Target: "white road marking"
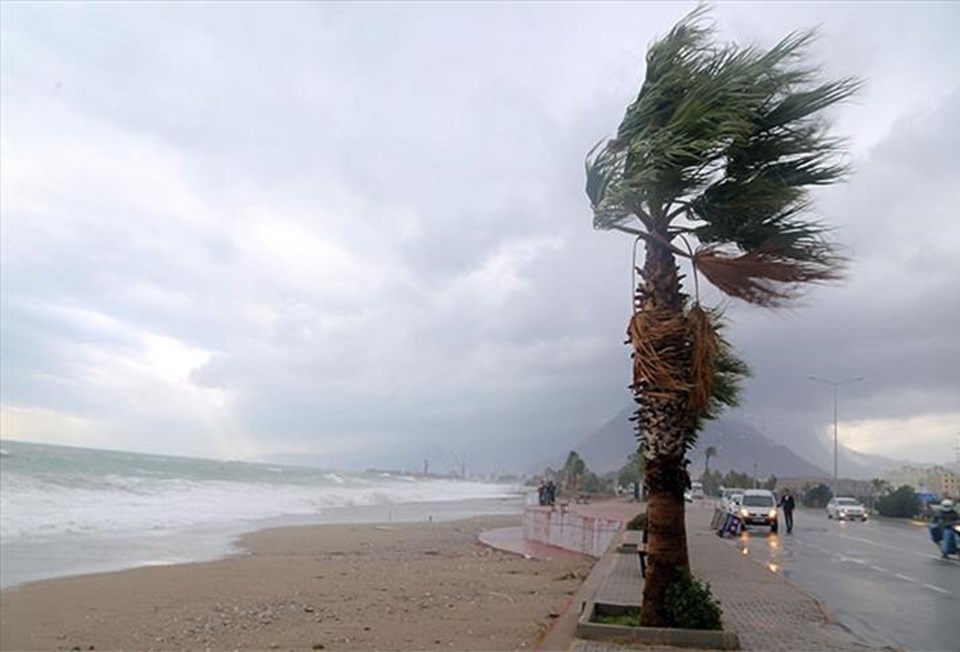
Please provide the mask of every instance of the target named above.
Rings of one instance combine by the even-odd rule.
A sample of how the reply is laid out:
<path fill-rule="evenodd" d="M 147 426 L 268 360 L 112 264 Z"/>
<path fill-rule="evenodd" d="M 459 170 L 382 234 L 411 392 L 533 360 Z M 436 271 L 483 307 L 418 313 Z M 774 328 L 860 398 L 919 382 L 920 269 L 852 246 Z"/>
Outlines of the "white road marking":
<path fill-rule="evenodd" d="M 930 589 L 946 595 L 951 595 L 951 592 L 949 591 L 933 585 L 924 583 L 926 584 L 922 585 Z"/>
<path fill-rule="evenodd" d="M 894 576 L 905 581 L 910 582 L 915 582 L 916 580 L 915 578 L 897 573 L 895 573 Z"/>
<path fill-rule="evenodd" d="M 847 539 L 880 548 L 897 551 L 902 553 L 906 551 L 901 547 L 883 544 L 869 539 L 848 535 L 841 538 Z M 927 558 L 928 554 L 913 550 L 909 551 L 914 555 Z"/>
<path fill-rule="evenodd" d="M 886 573 L 889 572 L 889 569 L 874 565 L 871 565 L 870 568 L 874 570 L 882 573 Z"/>
<path fill-rule="evenodd" d="M 848 535 L 842 537 L 843 539 L 847 539 L 855 541 L 876 547 L 884 548 L 894 550 L 902 551 L 902 548 L 897 547 L 886 544 L 879 543 L 874 540 L 866 538 Z"/>

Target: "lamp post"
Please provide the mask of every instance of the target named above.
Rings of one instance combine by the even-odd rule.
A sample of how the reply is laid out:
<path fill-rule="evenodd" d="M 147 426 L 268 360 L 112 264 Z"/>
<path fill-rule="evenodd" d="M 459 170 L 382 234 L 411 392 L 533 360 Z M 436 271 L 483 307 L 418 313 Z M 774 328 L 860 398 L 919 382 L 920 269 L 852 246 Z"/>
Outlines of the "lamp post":
<path fill-rule="evenodd" d="M 833 390 L 833 419 L 834 441 L 833 470 L 833 490 L 835 497 L 838 491 L 838 386 L 855 383 L 864 380 L 859 376 L 852 379 L 837 381 L 816 376 L 808 375 L 808 380 L 819 382 L 830 385 Z"/>

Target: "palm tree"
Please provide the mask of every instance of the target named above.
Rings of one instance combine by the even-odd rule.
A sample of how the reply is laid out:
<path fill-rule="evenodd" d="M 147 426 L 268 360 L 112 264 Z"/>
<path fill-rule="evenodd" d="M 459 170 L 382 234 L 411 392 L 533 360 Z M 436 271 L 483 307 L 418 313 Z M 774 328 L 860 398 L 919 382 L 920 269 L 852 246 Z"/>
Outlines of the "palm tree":
<path fill-rule="evenodd" d="M 871 491 L 870 496 L 870 509 L 874 509 L 877 495 L 880 495 L 890 488 L 889 482 L 880 478 L 872 478 L 870 482 Z"/>
<path fill-rule="evenodd" d="M 717 456 L 717 449 L 713 446 L 709 446 L 705 449 L 704 456 L 704 476 L 709 472 L 709 462 L 711 457 Z"/>
<path fill-rule="evenodd" d="M 770 49 L 716 44 L 703 6 L 691 13 L 648 49 L 645 79 L 635 101 L 628 106 L 615 138 L 595 146 L 588 156 L 586 190 L 592 205 L 595 228 L 629 233 L 646 250 L 642 267 L 635 263 L 633 310 L 626 333 L 633 348 L 633 384 L 638 445 L 646 464 L 645 480 L 648 497 L 648 560 L 641 620 L 647 626 L 670 625 L 665 606 L 666 591 L 688 567 L 683 492 L 689 481 L 686 457 L 704 420 L 716 416 L 725 404 L 734 404 L 743 364 L 732 355 L 720 332 L 721 311 L 700 304 L 699 283 L 701 276 L 729 296 L 764 307 L 787 306 L 806 284 L 838 280 L 843 262 L 825 236 L 827 228 L 808 216 L 810 187 L 834 183 L 844 176 L 842 141 L 830 136 L 821 111 L 853 95 L 860 83 L 851 78 L 819 83 L 817 69 L 802 62 L 813 32 L 793 33 Z M 685 292 L 678 263 L 686 261 L 692 266 L 692 294 Z"/>

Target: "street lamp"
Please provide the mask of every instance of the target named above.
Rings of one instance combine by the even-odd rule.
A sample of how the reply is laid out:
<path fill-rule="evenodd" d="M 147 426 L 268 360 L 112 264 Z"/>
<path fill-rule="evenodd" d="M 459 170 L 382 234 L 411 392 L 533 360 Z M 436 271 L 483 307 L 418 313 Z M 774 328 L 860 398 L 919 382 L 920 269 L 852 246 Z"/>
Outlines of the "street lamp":
<path fill-rule="evenodd" d="M 834 440 L 833 473 L 833 486 L 834 496 L 838 491 L 838 469 L 837 465 L 838 455 L 838 421 L 837 417 L 838 407 L 838 386 L 849 384 L 865 380 L 859 376 L 852 379 L 837 381 L 811 375 L 807 375 L 808 380 L 819 382 L 830 385 L 833 389 L 833 418 Z"/>

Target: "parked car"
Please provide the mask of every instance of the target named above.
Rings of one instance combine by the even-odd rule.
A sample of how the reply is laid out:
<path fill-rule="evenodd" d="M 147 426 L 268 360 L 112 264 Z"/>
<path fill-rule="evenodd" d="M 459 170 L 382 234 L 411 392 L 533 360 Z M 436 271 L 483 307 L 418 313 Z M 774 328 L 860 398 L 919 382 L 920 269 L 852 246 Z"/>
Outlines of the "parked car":
<path fill-rule="evenodd" d="M 857 520 L 866 521 L 868 518 L 868 511 L 859 501 L 851 497 L 834 497 L 828 503 L 826 507 L 828 519 L 849 520 Z"/>
<path fill-rule="evenodd" d="M 746 489 L 743 494 L 738 513 L 745 526 L 754 525 L 769 526 L 771 532 L 776 533 L 778 529 L 778 514 L 775 496 L 771 491 L 762 489 Z"/>
<path fill-rule="evenodd" d="M 704 498 L 704 492 L 702 482 L 692 482 L 691 489 L 690 488 L 691 497 L 694 499 L 700 500 Z"/>
<path fill-rule="evenodd" d="M 727 488 L 721 487 L 721 509 L 728 512 L 737 513 L 744 489 L 736 488 Z"/>

